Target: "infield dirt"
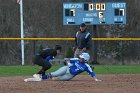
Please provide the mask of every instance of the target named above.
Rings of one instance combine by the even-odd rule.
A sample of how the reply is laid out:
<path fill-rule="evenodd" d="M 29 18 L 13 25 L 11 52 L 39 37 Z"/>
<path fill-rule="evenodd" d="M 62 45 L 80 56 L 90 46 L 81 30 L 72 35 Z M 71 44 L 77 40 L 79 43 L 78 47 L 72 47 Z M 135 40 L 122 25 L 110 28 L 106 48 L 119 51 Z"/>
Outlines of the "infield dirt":
<path fill-rule="evenodd" d="M 69 81 L 54 81 L 50 79 L 49 80 L 45 80 L 38 82 L 24 82 L 23 79 L 31 77 L 32 76 L 24 76 L 4 77 L 0 77 L 0 93 L 140 93 L 140 74 L 132 75 L 122 74 L 124 75 L 115 74 L 117 75 L 97 75 L 98 78 L 104 80 L 101 82 L 95 82 L 92 77 L 91 77 L 87 75 L 81 75 L 77 76 L 71 80 Z"/>

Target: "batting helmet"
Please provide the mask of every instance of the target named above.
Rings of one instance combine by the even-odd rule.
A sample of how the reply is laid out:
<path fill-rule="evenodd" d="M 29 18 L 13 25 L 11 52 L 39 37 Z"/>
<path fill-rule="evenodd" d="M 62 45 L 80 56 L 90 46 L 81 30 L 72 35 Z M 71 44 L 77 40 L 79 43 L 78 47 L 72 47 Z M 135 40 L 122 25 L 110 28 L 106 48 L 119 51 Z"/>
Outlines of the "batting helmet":
<path fill-rule="evenodd" d="M 89 61 L 90 57 L 91 56 L 87 53 L 83 53 L 79 55 L 79 57 L 84 59 L 85 61 Z"/>

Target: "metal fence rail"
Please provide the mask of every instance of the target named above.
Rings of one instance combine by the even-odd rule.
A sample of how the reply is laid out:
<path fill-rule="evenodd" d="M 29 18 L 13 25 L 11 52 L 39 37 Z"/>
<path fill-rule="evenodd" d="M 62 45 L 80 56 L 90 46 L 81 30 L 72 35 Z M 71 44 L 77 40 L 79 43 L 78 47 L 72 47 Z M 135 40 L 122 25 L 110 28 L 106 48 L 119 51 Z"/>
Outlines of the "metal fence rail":
<path fill-rule="evenodd" d="M 75 39 L 73 38 L 0 38 L 0 40 L 45 40 L 52 41 L 50 40 L 54 41 L 52 40 L 58 40 L 62 41 L 67 40 L 71 41 Z M 140 39 L 140 38 L 92 38 L 92 40 L 99 41 L 139 41 Z"/>

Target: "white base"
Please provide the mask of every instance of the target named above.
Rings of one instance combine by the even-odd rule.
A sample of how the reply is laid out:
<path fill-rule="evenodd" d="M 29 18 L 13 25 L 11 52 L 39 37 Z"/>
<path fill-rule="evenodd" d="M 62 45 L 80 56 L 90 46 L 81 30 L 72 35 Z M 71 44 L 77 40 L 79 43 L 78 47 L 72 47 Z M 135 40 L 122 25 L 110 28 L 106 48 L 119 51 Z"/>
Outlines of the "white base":
<path fill-rule="evenodd" d="M 33 81 L 41 81 L 43 79 L 39 78 L 28 78 L 23 80 L 26 82 Z"/>

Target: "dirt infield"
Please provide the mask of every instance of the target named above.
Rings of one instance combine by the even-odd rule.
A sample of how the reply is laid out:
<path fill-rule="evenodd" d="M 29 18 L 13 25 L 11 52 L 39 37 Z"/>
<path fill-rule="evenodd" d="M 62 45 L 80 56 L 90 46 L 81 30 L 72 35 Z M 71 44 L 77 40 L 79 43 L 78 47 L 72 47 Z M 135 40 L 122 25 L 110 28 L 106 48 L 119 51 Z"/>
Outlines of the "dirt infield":
<path fill-rule="evenodd" d="M 24 82 L 23 79 L 28 78 L 29 78 L 29 76 L 25 76 L 9 77 L 0 77 L 0 93 L 140 93 L 140 74 L 136 74 L 138 75 L 98 75 L 98 78 L 102 79 L 104 81 L 100 82 L 95 82 L 90 76 L 82 75 L 77 76 L 73 79 L 70 81 L 60 81 L 44 80 L 40 82 Z"/>

